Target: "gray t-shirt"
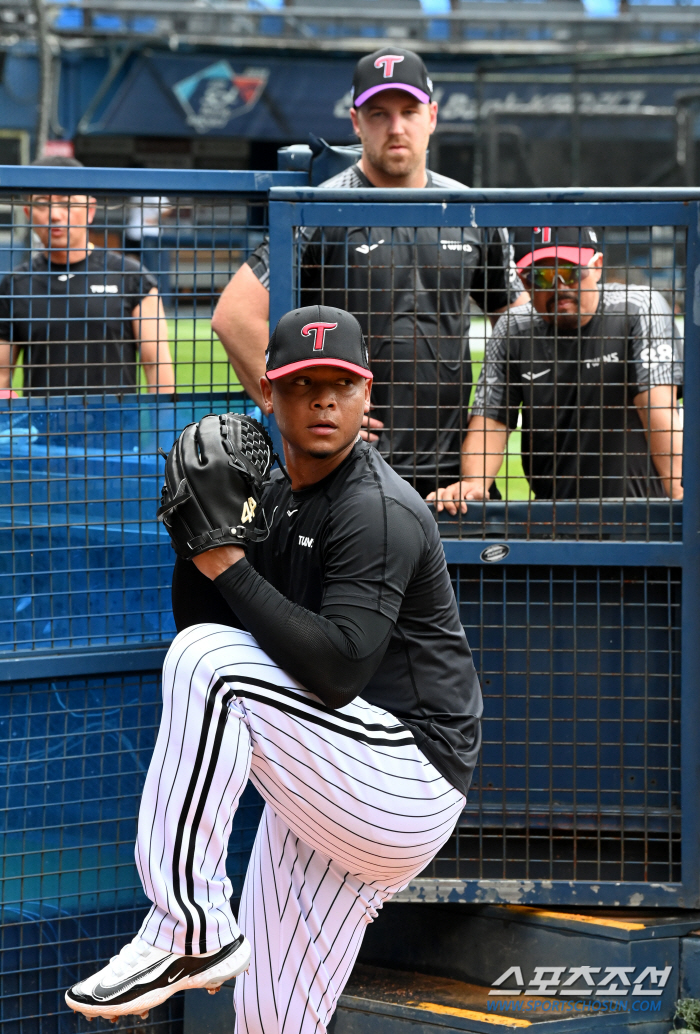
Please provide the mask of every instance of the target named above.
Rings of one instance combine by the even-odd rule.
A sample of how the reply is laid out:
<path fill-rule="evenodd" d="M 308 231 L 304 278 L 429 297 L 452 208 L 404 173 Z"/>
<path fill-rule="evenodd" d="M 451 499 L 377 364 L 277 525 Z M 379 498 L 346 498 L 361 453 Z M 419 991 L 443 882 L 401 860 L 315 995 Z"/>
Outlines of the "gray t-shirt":
<path fill-rule="evenodd" d="M 598 309 L 592 320 L 579 332 L 559 332 L 528 304 L 510 310 L 500 318 L 486 347 L 485 360 L 475 394 L 472 414 L 489 417 L 514 430 L 522 411 L 522 459 L 524 472 L 537 499 L 664 497 L 666 493 L 657 475 L 634 399 L 656 385 L 683 385 L 683 343 L 668 304 L 658 292 L 609 283 L 602 288 Z"/>

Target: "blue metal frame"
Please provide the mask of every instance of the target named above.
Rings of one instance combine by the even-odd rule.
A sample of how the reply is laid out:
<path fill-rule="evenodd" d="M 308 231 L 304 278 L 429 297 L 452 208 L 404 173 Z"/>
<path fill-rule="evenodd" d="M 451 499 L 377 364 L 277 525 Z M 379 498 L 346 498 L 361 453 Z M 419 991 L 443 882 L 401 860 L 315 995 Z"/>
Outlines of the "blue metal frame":
<path fill-rule="evenodd" d="M 685 337 L 685 384 L 700 385 L 700 191 L 687 189 L 629 190 L 435 191 L 343 190 L 272 188 L 269 211 L 271 279 L 270 326 L 295 304 L 293 257 L 295 229 L 300 226 L 416 226 L 477 227 L 550 225 L 639 226 L 671 225 L 687 227 L 687 269 Z M 403 894 L 403 901 L 483 901 L 591 905 L 639 905 L 697 907 L 700 903 L 700 751 L 697 744 L 700 719 L 700 484 L 696 478 L 686 478 L 683 506 L 683 542 L 537 541 L 502 539 L 511 549 L 502 564 L 536 565 L 673 567 L 683 571 L 682 605 L 681 730 L 682 884 L 483 880 L 414 880 Z M 700 464 L 700 406 L 685 406 L 684 469 L 694 472 Z M 443 539 L 447 561 L 456 564 L 480 564 L 483 539 Z"/>
<path fill-rule="evenodd" d="M 174 194 L 220 194 L 229 196 L 235 194 L 246 196 L 259 192 L 267 201 L 268 191 L 274 187 L 294 187 L 308 182 L 308 174 L 303 172 L 249 171 L 244 170 L 222 171 L 198 170 L 101 168 L 24 166 L 0 166 L 0 191 L 49 192 L 58 194 L 62 191 L 153 195 Z"/>

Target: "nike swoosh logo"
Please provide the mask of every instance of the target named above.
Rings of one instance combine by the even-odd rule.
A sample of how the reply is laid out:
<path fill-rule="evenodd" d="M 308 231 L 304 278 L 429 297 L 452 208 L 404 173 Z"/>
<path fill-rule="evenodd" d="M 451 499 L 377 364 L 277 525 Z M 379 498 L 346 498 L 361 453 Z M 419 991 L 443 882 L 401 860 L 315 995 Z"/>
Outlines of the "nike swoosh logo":
<path fill-rule="evenodd" d="M 532 373 L 523 373 L 522 377 L 528 380 L 533 380 L 543 376 L 546 374 L 552 372 L 549 368 L 536 374 Z"/>
<path fill-rule="evenodd" d="M 83 994 L 71 988 L 68 994 L 73 1001 L 92 1004 L 99 1002 L 118 1004 L 136 1000 L 148 991 L 170 984 L 183 975 L 192 976 L 203 970 L 216 965 L 235 952 L 245 942 L 242 933 L 236 940 L 211 956 L 190 956 L 185 958 L 171 954 L 114 985 L 106 987 L 99 982 L 89 994 Z M 180 965 L 180 969 L 173 977 L 167 977 L 166 972 L 176 965 Z"/>
<path fill-rule="evenodd" d="M 290 511 L 288 509 L 287 514 L 287 516 L 291 517 L 294 513 L 298 512 L 298 507 L 297 509 Z"/>
<path fill-rule="evenodd" d="M 119 983 L 110 987 L 106 987 L 99 983 L 93 988 L 92 997 L 99 1001 L 107 1002 L 125 993 L 133 988 L 136 984 L 146 982 L 144 978 L 148 977 L 164 963 L 168 963 L 171 961 L 166 957 Z"/>

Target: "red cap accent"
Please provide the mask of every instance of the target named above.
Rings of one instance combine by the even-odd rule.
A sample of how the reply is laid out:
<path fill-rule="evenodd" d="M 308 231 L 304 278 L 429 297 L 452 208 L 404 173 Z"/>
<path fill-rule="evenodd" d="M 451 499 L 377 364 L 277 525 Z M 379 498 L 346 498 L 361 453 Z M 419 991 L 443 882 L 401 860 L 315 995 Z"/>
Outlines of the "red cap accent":
<path fill-rule="evenodd" d="M 539 259 L 557 257 L 576 264 L 585 265 L 597 254 L 596 250 L 591 248 L 580 248 L 569 246 L 554 246 L 546 248 L 539 248 L 525 256 L 517 262 L 516 268 L 521 269 L 534 263 Z"/>
<path fill-rule="evenodd" d="M 300 361 L 272 370 L 267 371 L 266 377 L 270 380 L 274 380 L 286 375 L 308 367 L 323 366 L 337 367 L 357 374 L 368 380 L 373 380 L 373 374 L 371 371 L 341 359 L 335 359 L 330 358 L 318 358 Z"/>

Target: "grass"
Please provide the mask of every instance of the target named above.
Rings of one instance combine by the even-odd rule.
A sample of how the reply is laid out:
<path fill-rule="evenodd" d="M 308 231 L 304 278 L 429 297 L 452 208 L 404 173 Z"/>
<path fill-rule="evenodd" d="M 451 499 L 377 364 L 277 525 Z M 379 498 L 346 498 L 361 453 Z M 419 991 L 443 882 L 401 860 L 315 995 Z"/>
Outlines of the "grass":
<path fill-rule="evenodd" d="M 229 362 L 223 347 L 211 330 L 210 320 L 205 319 L 167 319 L 171 355 L 175 366 L 176 390 L 181 393 L 196 392 L 242 391 L 242 386 Z M 24 382 L 22 364 L 13 371 L 12 388 L 21 393 Z M 142 389 L 147 388 L 143 370 L 139 370 L 139 382 Z"/>
<path fill-rule="evenodd" d="M 177 392 L 206 391 L 219 392 L 226 391 L 240 391 L 242 388 L 220 342 L 211 329 L 210 321 L 206 319 L 168 319 L 168 328 L 171 353 L 175 367 Z"/>

